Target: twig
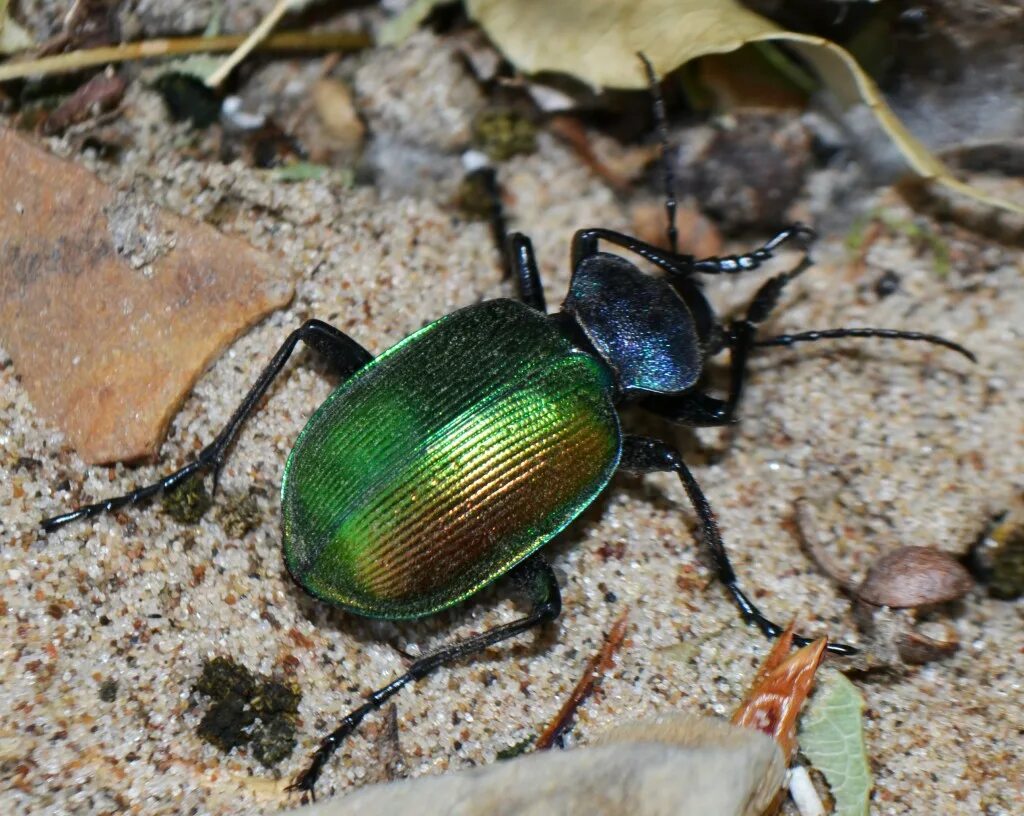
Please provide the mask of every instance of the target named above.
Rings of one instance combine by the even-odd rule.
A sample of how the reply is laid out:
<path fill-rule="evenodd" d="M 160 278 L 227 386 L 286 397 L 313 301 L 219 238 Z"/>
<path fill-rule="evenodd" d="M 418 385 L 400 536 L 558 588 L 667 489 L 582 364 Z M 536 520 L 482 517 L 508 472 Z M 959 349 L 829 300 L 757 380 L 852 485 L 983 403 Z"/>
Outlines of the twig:
<path fill-rule="evenodd" d="M 233 52 L 224 60 L 213 74 L 207 78 L 206 85 L 211 88 L 218 88 L 241 61 L 258 45 L 269 36 L 274 27 L 295 3 L 295 0 L 278 0 L 275 5 L 259 24 Z"/>
<path fill-rule="evenodd" d="M 589 659 L 582 676 L 558 714 L 541 735 L 535 744 L 535 751 L 548 750 L 562 737 L 569 727 L 572 719 L 579 706 L 592 694 L 598 681 L 612 667 L 615 654 L 624 640 L 629 609 L 625 608 L 608 633 L 600 651 Z"/>
<path fill-rule="evenodd" d="M 211 52 L 232 51 L 247 39 L 242 35 L 223 35 L 211 37 L 194 37 L 150 40 L 82 50 L 36 59 L 0 64 L 0 83 L 29 76 L 62 73 L 119 62 Z M 359 32 L 309 32 L 299 31 L 273 34 L 257 45 L 262 50 L 298 50 L 313 51 L 330 50 L 353 51 L 368 47 L 372 43 L 369 35 Z"/>

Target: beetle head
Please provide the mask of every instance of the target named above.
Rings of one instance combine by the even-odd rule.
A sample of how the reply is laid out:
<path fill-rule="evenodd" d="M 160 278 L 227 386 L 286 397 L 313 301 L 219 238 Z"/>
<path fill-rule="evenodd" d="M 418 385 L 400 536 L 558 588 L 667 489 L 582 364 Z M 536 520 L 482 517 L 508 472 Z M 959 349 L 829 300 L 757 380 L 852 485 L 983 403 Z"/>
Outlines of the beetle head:
<path fill-rule="evenodd" d="M 624 392 L 670 394 L 683 392 L 693 387 L 699 378 L 703 367 L 703 345 L 694 316 L 684 301 L 666 280 L 648 275 L 620 256 L 598 252 L 581 260 L 575 269 L 563 310 L 575 320 L 600 356 L 614 372 L 619 386 Z"/>

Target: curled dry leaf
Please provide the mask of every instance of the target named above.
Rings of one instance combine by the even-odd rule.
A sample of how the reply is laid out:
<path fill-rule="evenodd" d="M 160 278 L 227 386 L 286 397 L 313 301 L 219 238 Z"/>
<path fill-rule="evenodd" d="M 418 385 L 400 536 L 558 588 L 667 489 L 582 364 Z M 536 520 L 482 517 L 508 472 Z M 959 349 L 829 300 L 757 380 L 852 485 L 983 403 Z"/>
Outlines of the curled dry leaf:
<path fill-rule="evenodd" d="M 813 685 L 815 673 L 822 660 L 828 639 L 822 638 L 788 655 L 793 638 L 793 623 L 777 638 L 772 650 L 760 668 L 746 697 L 734 714 L 732 720 L 734 724 L 759 730 L 773 738 L 779 744 L 788 762 L 796 748 L 795 734 L 797 717 Z"/>
<path fill-rule="evenodd" d="M 351 91 L 344 82 L 331 78 L 321 78 L 313 84 L 311 96 L 317 116 L 340 150 L 355 154 L 362 145 L 366 130 L 353 101 Z"/>
<path fill-rule="evenodd" d="M 480 24 L 509 60 L 526 73 L 555 72 L 570 74 L 595 87 L 641 89 L 648 85 L 636 53 L 643 52 L 662 76 L 696 57 L 733 51 L 750 42 L 782 41 L 813 68 L 844 105 L 866 104 L 912 168 L 919 175 L 995 207 L 1024 214 L 1024 206 L 986 194 L 956 179 L 940 160 L 930 153 L 901 123 L 884 100 L 877 86 L 846 50 L 821 37 L 786 31 L 733 0 L 592 0 L 583 4 L 570 0 L 464 0 L 469 13 Z"/>
<path fill-rule="evenodd" d="M 867 576 L 856 591 L 857 597 L 864 602 L 879 606 L 888 606 L 896 608 L 911 608 L 948 602 L 960 598 L 970 590 L 973 584 L 969 573 L 952 556 L 933 548 L 914 546 L 906 546 L 884 555 L 873 564 Z"/>

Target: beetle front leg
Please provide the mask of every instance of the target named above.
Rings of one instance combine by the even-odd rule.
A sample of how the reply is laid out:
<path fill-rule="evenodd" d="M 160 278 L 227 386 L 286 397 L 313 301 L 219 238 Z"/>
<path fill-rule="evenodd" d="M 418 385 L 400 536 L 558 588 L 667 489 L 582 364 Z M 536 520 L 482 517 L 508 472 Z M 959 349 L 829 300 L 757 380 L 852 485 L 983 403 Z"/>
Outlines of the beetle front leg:
<path fill-rule="evenodd" d="M 294 781 L 288 789 L 311 796 L 325 764 L 341 744 L 359 725 L 367 714 L 378 709 L 391 697 L 409 683 L 420 679 L 439 667 L 484 649 L 556 618 L 561 611 L 561 595 L 554 573 L 544 558 L 539 553 L 532 556 L 516 568 L 513 575 L 530 597 L 532 608 L 529 614 L 512 622 L 493 628 L 473 637 L 450 644 L 414 662 L 405 673 L 387 685 L 369 694 L 363 704 L 345 716 L 337 728 L 322 740 L 306 769 Z"/>
<path fill-rule="evenodd" d="M 41 521 L 43 532 L 50 532 L 65 524 L 78 519 L 87 518 L 125 506 L 134 504 L 177 485 L 197 472 L 212 472 L 215 492 L 220 469 L 229 448 L 237 436 L 245 419 L 249 416 L 282 368 L 300 340 L 324 356 L 344 379 L 372 360 L 372 356 L 358 343 L 329 324 L 315 320 L 308 320 L 298 329 L 292 332 L 273 357 L 229 420 L 226 426 L 209 445 L 204 448 L 193 461 L 171 474 L 127 494 L 85 506 Z"/>
<path fill-rule="evenodd" d="M 782 634 L 783 628 L 766 618 L 742 590 L 728 556 L 718 528 L 716 517 L 701 489 L 677 450 L 660 440 L 636 436 L 625 436 L 620 469 L 640 474 L 655 472 L 675 472 L 679 477 L 700 520 L 704 543 L 710 551 L 716 575 L 729 591 L 745 622 L 754 624 L 770 639 Z M 830 643 L 827 650 L 840 655 L 851 655 L 857 653 L 857 649 L 844 644 Z M 806 645 L 810 640 L 796 636 L 793 641 L 799 645 Z"/>
<path fill-rule="evenodd" d="M 531 240 L 521 233 L 516 232 L 508 236 L 505 248 L 507 263 L 511 272 L 518 280 L 520 298 L 531 307 L 542 313 L 546 313 L 546 305 L 543 286 L 534 254 Z"/>
<path fill-rule="evenodd" d="M 816 236 L 814 231 L 804 225 L 797 223 L 783 229 L 762 246 L 747 253 L 720 257 L 716 256 L 693 261 L 692 271 L 708 274 L 734 274 L 756 269 L 773 256 L 775 251 L 785 243 L 794 242 L 806 248 Z"/>

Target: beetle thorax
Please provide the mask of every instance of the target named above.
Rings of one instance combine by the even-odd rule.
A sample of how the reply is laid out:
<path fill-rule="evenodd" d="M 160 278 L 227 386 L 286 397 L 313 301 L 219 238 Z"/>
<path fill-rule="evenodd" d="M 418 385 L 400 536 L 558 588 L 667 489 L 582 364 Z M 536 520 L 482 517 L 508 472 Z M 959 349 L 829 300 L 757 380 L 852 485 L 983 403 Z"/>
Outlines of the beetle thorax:
<path fill-rule="evenodd" d="M 694 319 L 687 306 L 665 280 L 648 275 L 621 257 L 605 253 L 598 253 L 582 260 L 574 271 L 569 293 L 563 305 L 563 311 L 573 317 L 600 356 L 614 372 L 619 386 L 624 392 L 679 393 L 693 388 L 700 376 L 703 364 L 703 353 Z"/>

